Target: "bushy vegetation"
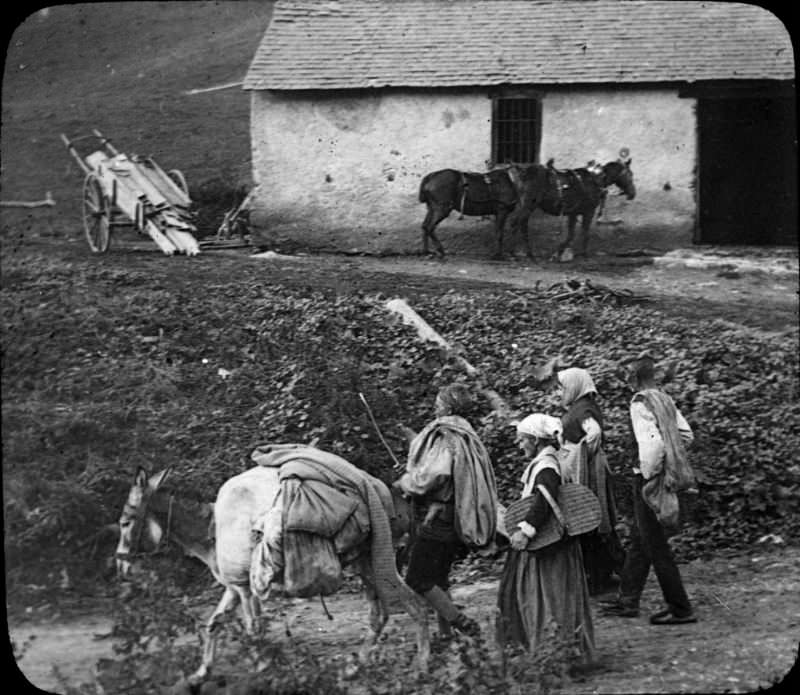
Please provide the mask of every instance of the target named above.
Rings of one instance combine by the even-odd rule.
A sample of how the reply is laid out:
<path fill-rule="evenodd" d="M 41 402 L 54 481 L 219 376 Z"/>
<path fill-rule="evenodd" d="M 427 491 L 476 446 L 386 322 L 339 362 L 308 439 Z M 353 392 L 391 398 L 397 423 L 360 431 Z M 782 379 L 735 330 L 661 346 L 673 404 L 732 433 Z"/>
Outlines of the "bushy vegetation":
<path fill-rule="evenodd" d="M 116 520 L 137 464 L 154 471 L 174 465 L 173 483 L 186 495 L 210 501 L 223 481 L 248 467 L 251 449 L 263 442 L 314 442 L 389 482 L 398 475 L 374 430 L 358 394 L 364 395 L 398 459 L 407 445 L 396 427 L 398 421 L 418 430 L 430 416 L 436 389 L 455 378 L 498 391 L 514 410 L 558 412 L 554 399 L 529 380 L 530 367 L 554 355 L 592 370 L 602 397 L 610 462 L 620 482 L 630 462 L 627 419 L 628 392 L 617 371 L 620 361 L 648 347 L 662 360 L 679 360 L 675 379 L 666 387 L 697 432 L 691 459 L 699 475 L 699 492 L 687 506 L 687 525 L 674 542 L 682 557 L 750 544 L 768 532 L 790 540 L 800 529 L 800 470 L 795 462 L 799 428 L 797 330 L 768 338 L 726 323 L 678 320 L 644 306 L 563 307 L 527 291 L 465 285 L 445 292 L 438 286 L 404 288 L 414 308 L 462 351 L 483 375 L 470 381 L 439 348 L 421 342 L 413 330 L 385 312 L 387 278 L 352 274 L 347 279 L 300 263 L 282 268 L 229 255 L 189 260 L 127 254 L 88 259 L 78 252 L 38 253 L 34 247 L 3 254 L 2 300 L 3 474 L 6 566 L 10 605 L 34 583 L 48 593 L 83 581 L 89 593 L 101 586 L 115 542 L 103 531 Z M 180 599 L 190 583 L 212 582 L 205 569 L 171 564 L 116 620 L 131 647 L 124 662 L 106 665 L 119 679 L 142 683 L 173 682 L 199 663 L 195 621 Z M 461 641 L 447 648 L 441 672 L 414 692 L 450 692 L 444 682 L 491 691 L 492 683 L 526 682 L 523 665 L 493 657 L 498 670 L 473 669 L 490 646 Z M 513 443 L 513 430 L 485 406 L 474 420 L 492 455 L 503 502 L 517 493 L 521 461 Z M 270 674 L 299 672 L 333 694 L 347 664 L 314 662 L 314 656 L 294 648 L 291 659 L 250 645 L 246 650 L 274 659 Z M 374 692 L 390 692 L 395 662 L 374 665 Z M 253 684 L 219 692 L 262 692 L 257 668 Z M 623 513 L 628 508 L 625 488 L 617 494 Z M 152 603 L 154 622 L 142 608 Z"/>
<path fill-rule="evenodd" d="M 226 258 L 180 267 L 181 260 L 128 269 L 120 258 L 99 262 L 13 254 L 3 262 L 3 428 L 6 558 L 11 575 L 21 563 L 61 553 L 68 557 L 117 517 L 135 465 L 156 469 L 175 465 L 174 481 L 195 498 L 211 500 L 223 480 L 249 466 L 249 451 L 266 441 L 314 442 L 388 481 L 395 476 L 391 460 L 372 427 L 358 394 L 363 393 L 397 456 L 402 458 L 405 444 L 395 424 L 420 428 L 429 417 L 436 389 L 451 380 L 467 378 L 451 360 L 385 311 L 381 293 L 340 286 L 334 277 L 310 285 L 300 266 L 288 282 L 270 282 L 270 268 Z M 769 341 L 727 324 L 704 326 L 652 312 L 646 307 L 566 308 L 538 299 L 533 291 L 467 289 L 415 294 L 412 304 L 438 331 L 463 348 L 464 354 L 485 376 L 473 385 L 494 388 L 515 410 L 558 412 L 551 395 L 538 390 L 527 378 L 531 366 L 554 354 L 591 370 L 600 390 L 606 422 L 608 459 L 621 480 L 630 462 L 626 387 L 617 374 L 620 361 L 648 347 L 663 359 L 681 362 L 669 390 L 697 433 L 692 459 L 701 482 L 681 544 L 687 552 L 751 542 L 764 533 L 797 534 L 800 471 L 794 461 L 799 414 L 796 333 L 772 336 Z M 520 463 L 511 428 L 488 411 L 476 423 L 491 450 L 503 500 L 515 494 Z M 624 512 L 625 488 L 619 492 Z"/>

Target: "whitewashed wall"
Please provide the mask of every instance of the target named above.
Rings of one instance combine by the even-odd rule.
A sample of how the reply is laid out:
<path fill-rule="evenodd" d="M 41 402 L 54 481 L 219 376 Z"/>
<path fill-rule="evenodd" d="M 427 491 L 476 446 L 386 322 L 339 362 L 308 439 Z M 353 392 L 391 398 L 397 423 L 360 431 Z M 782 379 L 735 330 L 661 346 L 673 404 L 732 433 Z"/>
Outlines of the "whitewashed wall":
<path fill-rule="evenodd" d="M 259 186 L 252 219 L 263 241 L 290 239 L 315 248 L 370 252 L 413 252 L 419 250 L 425 207 L 417 201 L 419 181 L 425 173 L 442 168 L 484 171 L 491 153 L 491 102 L 486 91 L 392 91 L 301 95 L 253 91 L 251 125 L 254 179 Z M 607 90 L 545 93 L 543 103 L 542 161 L 554 156 L 557 167 L 579 167 L 592 157 L 603 161 L 615 158 L 621 146 L 630 149 L 639 196 L 629 203 L 612 197 L 605 216 L 618 224 L 595 227 L 601 242 L 628 245 L 689 243 L 695 210 L 691 186 L 696 156 L 694 102 L 678 98 L 676 92 L 645 90 L 619 92 Z M 458 220 L 455 212 L 437 230 L 447 250 L 482 254 L 494 251 L 493 221 L 474 217 Z M 542 246 L 552 246 L 563 221 L 537 213 L 530 226 Z"/>

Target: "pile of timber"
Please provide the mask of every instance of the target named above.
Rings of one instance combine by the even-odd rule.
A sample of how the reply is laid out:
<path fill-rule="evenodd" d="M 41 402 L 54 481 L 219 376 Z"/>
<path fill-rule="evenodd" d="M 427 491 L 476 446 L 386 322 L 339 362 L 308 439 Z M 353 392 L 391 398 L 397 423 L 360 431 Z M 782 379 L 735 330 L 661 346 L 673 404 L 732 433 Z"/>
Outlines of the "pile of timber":
<path fill-rule="evenodd" d="M 587 303 L 594 304 L 614 304 L 619 305 L 645 302 L 650 300 L 648 296 L 634 293 L 626 289 L 614 289 L 603 285 L 595 284 L 588 280 L 578 280 L 572 279 L 553 284 L 546 288 L 541 288 L 538 280 L 534 289 L 539 295 L 546 299 L 573 304 Z"/>

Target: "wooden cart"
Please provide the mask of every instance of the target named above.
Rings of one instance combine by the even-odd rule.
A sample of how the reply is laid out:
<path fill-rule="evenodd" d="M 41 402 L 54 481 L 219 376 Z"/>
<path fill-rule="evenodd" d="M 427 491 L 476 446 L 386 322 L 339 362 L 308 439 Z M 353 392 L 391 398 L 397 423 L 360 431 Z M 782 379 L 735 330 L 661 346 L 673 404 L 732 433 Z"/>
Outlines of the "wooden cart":
<path fill-rule="evenodd" d="M 87 240 L 92 253 L 104 253 L 108 250 L 112 232 L 118 227 L 133 228 L 138 232 L 149 236 L 165 254 L 197 255 L 201 249 L 195 237 L 196 229 L 186 182 L 182 173 L 176 168 L 165 173 L 151 157 L 129 156 L 116 150 L 109 139 L 96 130 L 90 135 L 80 136 L 70 141 L 63 133 L 61 138 L 86 175 L 83 187 L 83 220 Z M 100 142 L 100 149 L 82 158 L 73 144 L 88 137 Z"/>

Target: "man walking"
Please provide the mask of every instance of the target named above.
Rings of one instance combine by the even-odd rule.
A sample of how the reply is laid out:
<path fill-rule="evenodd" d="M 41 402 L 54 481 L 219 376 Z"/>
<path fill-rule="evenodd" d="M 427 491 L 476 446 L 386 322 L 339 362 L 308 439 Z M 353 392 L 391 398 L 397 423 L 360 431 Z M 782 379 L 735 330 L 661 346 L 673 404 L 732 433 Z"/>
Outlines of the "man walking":
<path fill-rule="evenodd" d="M 694 623 L 696 619 L 667 539 L 678 528 L 678 492 L 691 486 L 694 480 L 687 458 L 685 446 L 693 440 L 692 430 L 669 396 L 657 388 L 655 380 L 655 367 L 652 357 L 643 353 L 632 364 L 629 382 L 635 392 L 630 405 L 631 423 L 637 447 L 637 464 L 633 469 L 633 502 L 634 522 L 628 551 L 622 571 L 618 597 L 605 606 L 603 614 L 621 617 L 638 617 L 640 599 L 652 565 L 667 607 L 650 617 L 650 622 L 656 625 Z"/>
<path fill-rule="evenodd" d="M 457 382 L 439 390 L 435 405 L 435 418 L 411 441 L 406 472 L 394 485 L 414 501 L 416 521 L 410 551 L 406 582 L 412 589 L 425 598 L 438 614 L 440 629 L 444 635 L 449 634 L 450 625 L 462 632 L 474 635 L 479 633 L 478 623 L 458 610 L 449 596 L 449 573 L 453 563 L 466 555 L 469 549 L 488 545 L 495 537 L 497 495 L 494 473 L 488 451 L 465 417 L 474 408 L 469 388 Z"/>

